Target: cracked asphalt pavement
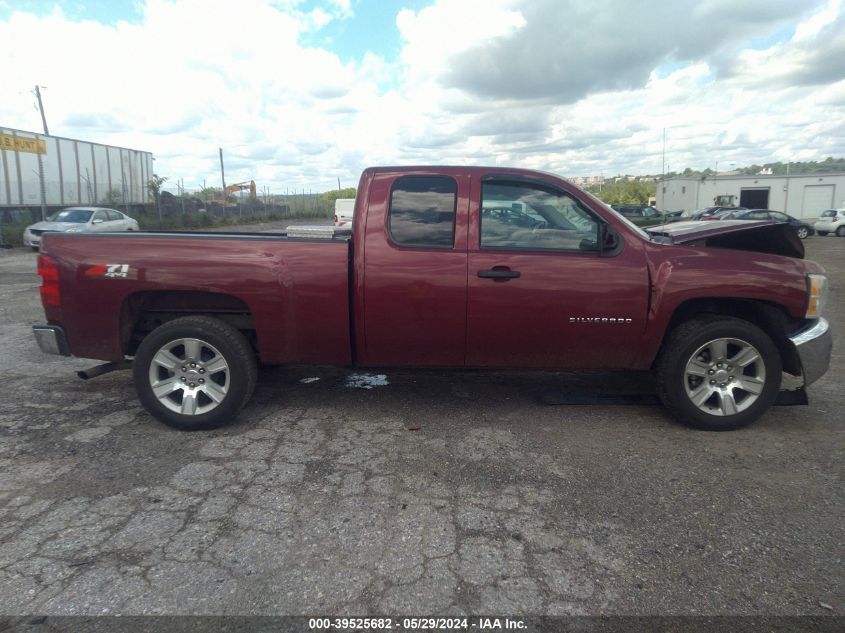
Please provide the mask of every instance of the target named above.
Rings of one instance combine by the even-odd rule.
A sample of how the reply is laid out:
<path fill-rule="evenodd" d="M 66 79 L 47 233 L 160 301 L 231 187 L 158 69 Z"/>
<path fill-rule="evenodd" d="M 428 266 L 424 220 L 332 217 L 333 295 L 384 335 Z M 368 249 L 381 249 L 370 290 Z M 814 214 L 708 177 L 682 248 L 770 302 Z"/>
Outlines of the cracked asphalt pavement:
<path fill-rule="evenodd" d="M 155 422 L 137 403 L 129 372 L 116 372 L 85 382 L 74 373 L 96 362 L 42 355 L 30 334 L 30 324 L 42 319 L 32 251 L 0 251 L 0 613 L 11 616 L 80 614 L 371 615 L 378 614 L 843 615 L 843 363 L 845 239 L 813 237 L 806 241 L 808 255 L 828 268 L 833 299 L 827 309 L 837 344 L 830 373 L 810 389 L 810 406 L 776 407 L 754 426 L 735 433 L 700 433 L 677 425 L 659 405 L 547 406 L 542 396 L 550 391 L 647 391 L 647 379 L 616 374 L 386 372 L 381 385 L 353 379 L 351 370 L 272 367 L 261 372 L 256 394 L 236 424 L 208 433 L 180 433 Z"/>

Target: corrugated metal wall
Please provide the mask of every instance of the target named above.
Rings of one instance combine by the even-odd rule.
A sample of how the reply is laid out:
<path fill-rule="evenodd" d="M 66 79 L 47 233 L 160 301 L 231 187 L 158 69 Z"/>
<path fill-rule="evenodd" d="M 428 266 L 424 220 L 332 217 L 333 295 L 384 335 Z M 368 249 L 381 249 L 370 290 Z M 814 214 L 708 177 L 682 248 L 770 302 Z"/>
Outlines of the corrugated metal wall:
<path fill-rule="evenodd" d="M 129 149 L 0 127 L 0 135 L 45 141 L 46 153 L 41 154 L 44 174 L 45 204 L 49 206 L 146 204 L 153 201 L 145 185 L 153 174 L 153 158 L 150 152 Z M 42 204 L 40 186 L 38 154 L 10 149 L 0 149 L 0 207 L 38 206 Z"/>

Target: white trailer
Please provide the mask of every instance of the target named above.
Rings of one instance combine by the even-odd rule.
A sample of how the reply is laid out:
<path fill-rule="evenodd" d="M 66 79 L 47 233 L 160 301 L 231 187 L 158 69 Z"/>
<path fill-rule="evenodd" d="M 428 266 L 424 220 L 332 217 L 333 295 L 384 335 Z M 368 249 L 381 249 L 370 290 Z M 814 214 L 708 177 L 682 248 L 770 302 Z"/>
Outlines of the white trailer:
<path fill-rule="evenodd" d="M 50 209 L 75 205 L 100 205 L 122 208 L 154 202 L 146 186 L 153 174 L 153 156 L 149 152 L 8 128 L 0 126 L 0 209 L 46 206 Z"/>

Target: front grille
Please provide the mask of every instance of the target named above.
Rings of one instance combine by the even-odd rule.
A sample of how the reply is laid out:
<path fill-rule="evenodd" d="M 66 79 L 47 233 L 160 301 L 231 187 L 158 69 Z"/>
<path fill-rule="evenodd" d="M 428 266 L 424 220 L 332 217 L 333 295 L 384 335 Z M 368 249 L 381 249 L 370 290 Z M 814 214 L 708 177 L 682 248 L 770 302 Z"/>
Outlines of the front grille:
<path fill-rule="evenodd" d="M 30 229 L 30 233 L 35 236 L 39 236 L 43 234 L 44 232 L 44 230 L 42 230 Z"/>

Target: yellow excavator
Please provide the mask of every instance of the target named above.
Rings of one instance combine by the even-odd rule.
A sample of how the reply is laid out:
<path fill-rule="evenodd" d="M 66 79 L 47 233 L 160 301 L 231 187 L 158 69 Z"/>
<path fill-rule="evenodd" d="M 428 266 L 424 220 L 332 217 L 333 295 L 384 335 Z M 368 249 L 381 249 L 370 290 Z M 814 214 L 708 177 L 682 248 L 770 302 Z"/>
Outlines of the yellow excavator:
<path fill-rule="evenodd" d="M 249 191 L 249 197 L 254 200 L 256 197 L 256 185 L 254 180 L 235 183 L 226 186 L 224 191 L 222 200 L 214 200 L 213 202 L 226 206 L 234 206 L 233 203 L 229 202 L 229 196 L 238 191 Z"/>

